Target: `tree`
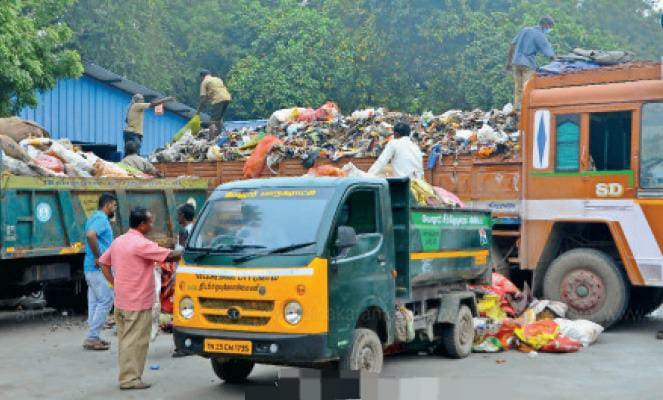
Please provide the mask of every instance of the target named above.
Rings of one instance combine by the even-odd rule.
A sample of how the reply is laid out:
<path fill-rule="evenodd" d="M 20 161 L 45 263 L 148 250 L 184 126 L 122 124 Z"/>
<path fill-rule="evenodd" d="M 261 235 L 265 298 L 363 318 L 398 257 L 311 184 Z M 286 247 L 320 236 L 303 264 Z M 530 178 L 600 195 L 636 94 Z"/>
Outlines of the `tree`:
<path fill-rule="evenodd" d="M 60 20 L 66 8 L 72 4 L 74 0 L 5 0 L 0 8 L 0 116 L 14 115 L 24 106 L 34 106 L 37 102 L 35 91 L 46 90 L 55 86 L 59 78 L 72 78 L 80 76 L 82 69 L 79 53 L 65 47 L 72 37 L 72 31 Z"/>

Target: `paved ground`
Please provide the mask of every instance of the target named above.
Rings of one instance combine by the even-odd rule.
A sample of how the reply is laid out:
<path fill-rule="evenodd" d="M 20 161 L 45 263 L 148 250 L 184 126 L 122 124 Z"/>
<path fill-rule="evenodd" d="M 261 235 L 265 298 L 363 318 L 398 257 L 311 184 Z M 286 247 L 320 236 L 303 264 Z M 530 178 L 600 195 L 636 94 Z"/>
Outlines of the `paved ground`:
<path fill-rule="evenodd" d="M 430 356 L 395 356 L 387 360 L 382 378 L 401 376 L 400 391 L 409 395 L 403 398 L 515 399 L 660 399 L 663 388 L 663 342 L 655 339 L 656 329 L 663 329 L 663 319 L 651 318 L 638 323 L 623 324 L 602 335 L 597 344 L 576 354 L 564 355 L 539 355 L 534 358 L 514 351 L 495 355 L 474 355 L 464 360 L 451 360 Z M 154 384 L 154 388 L 142 393 L 120 392 L 116 387 L 116 339 L 110 335 L 114 348 L 109 352 L 84 352 L 81 347 L 84 330 L 82 318 L 49 313 L 23 314 L 0 314 L 0 398 L 9 399 L 165 399 L 244 399 L 244 387 L 221 384 L 213 374 L 208 361 L 197 357 L 171 359 L 172 342 L 170 336 L 160 336 L 150 349 L 148 364 L 158 364 L 160 370 L 146 370 L 145 380 Z M 277 369 L 273 367 L 257 366 L 248 385 L 271 382 L 276 377 Z M 416 395 L 425 385 L 428 396 Z M 431 390 L 430 384 L 438 385 Z"/>

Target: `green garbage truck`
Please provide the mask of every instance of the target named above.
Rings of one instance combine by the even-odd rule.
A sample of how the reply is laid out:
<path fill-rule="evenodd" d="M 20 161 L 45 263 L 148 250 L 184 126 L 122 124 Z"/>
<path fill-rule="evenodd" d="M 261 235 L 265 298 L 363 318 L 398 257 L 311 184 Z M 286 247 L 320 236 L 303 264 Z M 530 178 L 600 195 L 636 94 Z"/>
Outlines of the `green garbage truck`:
<path fill-rule="evenodd" d="M 322 178 L 300 177 L 241 181 L 221 185 L 211 195 L 203 209 L 185 249 L 184 260 L 177 270 L 174 311 L 174 331 L 176 346 L 179 350 L 210 358 L 217 377 L 229 382 L 241 381 L 249 375 L 255 363 L 311 367 L 337 365 L 344 370 L 381 371 L 384 354 L 403 350 L 428 349 L 458 358 L 470 354 L 474 336 L 472 317 L 477 315 L 475 296 L 466 285 L 489 283 L 491 278 L 490 253 L 492 219 L 489 211 L 467 209 L 422 207 L 413 204 L 409 180 L 390 180 L 375 178 Z"/>
<path fill-rule="evenodd" d="M 197 210 L 202 207 L 209 191 L 207 179 L 179 178 L 146 180 L 115 178 L 22 177 L 2 173 L 0 179 L 0 309 L 14 310 L 18 307 L 35 308 L 47 305 L 62 308 L 69 308 L 82 305 L 80 295 L 84 294 L 83 260 L 84 252 L 84 225 L 88 216 L 96 209 L 99 196 L 106 191 L 114 194 L 119 202 L 116 220 L 112 225 L 116 236 L 128 230 L 129 210 L 136 206 L 145 206 L 156 216 L 151 238 L 163 245 L 173 246 L 177 231 L 176 210 L 177 205 L 187 202 L 198 205 Z"/>

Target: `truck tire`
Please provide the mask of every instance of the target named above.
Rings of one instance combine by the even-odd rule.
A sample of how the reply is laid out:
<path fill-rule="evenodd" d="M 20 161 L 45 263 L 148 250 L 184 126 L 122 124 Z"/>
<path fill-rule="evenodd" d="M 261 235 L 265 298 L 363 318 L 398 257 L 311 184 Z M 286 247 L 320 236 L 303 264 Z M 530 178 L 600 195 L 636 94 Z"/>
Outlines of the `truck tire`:
<path fill-rule="evenodd" d="M 607 328 L 622 318 L 629 303 L 629 285 L 624 274 L 613 259 L 603 252 L 593 249 L 574 249 L 562 254 L 552 262 L 545 275 L 543 285 L 543 293 L 545 299 L 561 301 L 568 305 L 567 319 L 586 319 L 597 323 Z"/>
<path fill-rule="evenodd" d="M 458 359 L 467 357 L 471 353 L 474 337 L 473 315 L 469 307 L 462 304 L 459 308 L 455 324 L 446 324 L 442 327 L 441 336 L 441 350 L 437 353 L 443 353 L 452 358 Z"/>
<path fill-rule="evenodd" d="M 628 307 L 623 319 L 627 321 L 636 321 L 642 319 L 655 310 L 660 307 L 663 302 L 663 288 L 651 287 L 632 287 L 630 293 L 630 298 Z"/>
<path fill-rule="evenodd" d="M 250 374 L 255 364 L 254 362 L 248 360 L 234 359 L 222 359 L 212 358 L 211 362 L 214 372 L 218 378 L 230 384 L 235 384 L 244 382 Z"/>
<path fill-rule="evenodd" d="M 383 364 L 383 348 L 379 338 L 375 332 L 369 329 L 362 328 L 354 329 L 352 343 L 351 347 L 347 349 L 346 353 L 342 355 L 339 366 L 342 371 L 355 371 L 362 370 L 378 374 L 381 372 Z"/>

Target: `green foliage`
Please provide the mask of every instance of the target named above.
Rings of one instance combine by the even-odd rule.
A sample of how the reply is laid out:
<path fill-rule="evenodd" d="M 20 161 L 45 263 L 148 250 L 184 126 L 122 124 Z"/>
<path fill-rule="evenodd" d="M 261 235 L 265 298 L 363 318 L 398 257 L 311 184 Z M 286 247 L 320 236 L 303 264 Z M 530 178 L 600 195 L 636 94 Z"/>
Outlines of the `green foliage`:
<path fill-rule="evenodd" d="M 261 118 L 282 107 L 317 106 L 328 98 L 337 101 L 344 112 L 372 105 L 416 112 L 430 110 L 438 112 L 451 108 L 498 107 L 512 100 L 512 82 L 511 75 L 504 70 L 509 43 L 522 27 L 535 25 L 543 14 L 551 14 L 557 23 L 550 39 L 559 55 L 576 47 L 633 50 L 641 58 L 657 58 L 663 54 L 662 30 L 658 25 L 658 16 L 645 1 L 631 0 L 311 0 L 238 0 L 234 1 L 200 0 L 192 2 L 180 0 L 81 0 L 68 13 L 66 21 L 75 28 L 77 47 L 85 57 L 129 78 L 178 97 L 182 101 L 195 106 L 198 100 L 198 70 L 207 67 L 226 81 L 234 100 L 229 110 L 229 118 Z"/>
<path fill-rule="evenodd" d="M 66 8 L 72 4 L 74 0 L 4 0 L 0 10 L 0 116 L 8 116 L 14 114 L 25 105 L 36 105 L 35 90 L 46 90 L 55 86 L 60 77 L 79 77 L 83 70 L 78 53 L 64 46 L 72 38 L 72 32 L 67 25 L 59 20 Z"/>

